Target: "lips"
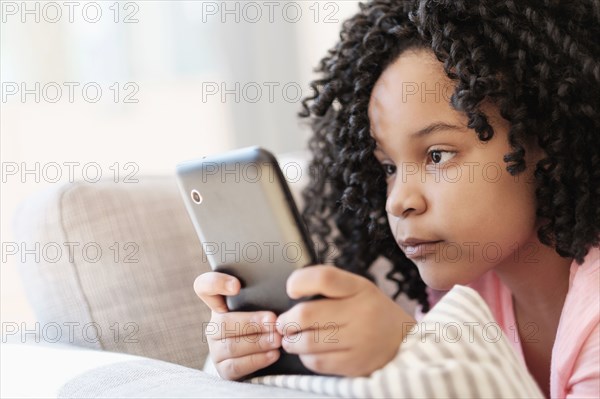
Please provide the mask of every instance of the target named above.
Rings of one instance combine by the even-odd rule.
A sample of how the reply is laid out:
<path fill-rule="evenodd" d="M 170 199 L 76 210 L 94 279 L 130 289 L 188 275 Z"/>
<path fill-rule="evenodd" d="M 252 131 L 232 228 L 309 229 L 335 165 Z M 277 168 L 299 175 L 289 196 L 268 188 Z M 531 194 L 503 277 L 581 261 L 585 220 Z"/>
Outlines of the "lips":
<path fill-rule="evenodd" d="M 430 240 L 413 238 L 409 238 L 405 240 L 399 240 L 398 244 L 404 253 L 406 257 L 411 259 L 423 257 L 428 254 L 432 254 L 436 251 L 439 244 L 443 240 Z"/>

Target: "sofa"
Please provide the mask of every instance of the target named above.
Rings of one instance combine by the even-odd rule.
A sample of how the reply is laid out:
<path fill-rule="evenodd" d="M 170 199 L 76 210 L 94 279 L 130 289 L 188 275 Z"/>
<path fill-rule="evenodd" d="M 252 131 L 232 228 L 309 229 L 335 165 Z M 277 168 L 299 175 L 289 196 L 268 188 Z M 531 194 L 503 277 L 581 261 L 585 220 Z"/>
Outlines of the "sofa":
<path fill-rule="evenodd" d="M 492 398 L 543 397 L 525 365 L 512 351 L 506 337 L 493 340 L 485 339 L 484 329 L 496 322 L 488 306 L 473 288 L 457 285 L 436 304 L 405 337 L 394 359 L 368 376 L 349 378 L 325 376 L 264 376 L 241 382 L 220 379 L 210 361 L 205 330 L 211 311 L 194 295 L 194 278 L 210 269 L 180 195 L 174 175 L 161 176 L 139 176 L 136 181 L 127 183 L 102 180 L 96 183 L 78 182 L 53 186 L 39 192 L 21 204 L 13 217 L 14 235 L 22 250 L 18 267 L 29 300 L 37 316 L 33 323 L 3 321 L 0 363 L 0 397 L 78 398 L 97 397 L 144 397 L 237 398 L 376 397 L 410 398 L 415 397 L 487 397 Z M 383 258 L 378 258 L 371 267 L 376 283 L 389 296 L 396 286 L 383 277 L 392 265 Z M 307 152 L 278 155 L 280 165 L 295 163 L 293 170 L 306 170 Z M 289 181 L 293 197 L 302 208 L 300 193 L 308 178 L 306 173 Z M 415 303 L 401 295 L 397 302 L 408 312 L 415 312 Z M 431 331 L 454 331 L 461 321 L 469 330 L 441 337 Z"/>

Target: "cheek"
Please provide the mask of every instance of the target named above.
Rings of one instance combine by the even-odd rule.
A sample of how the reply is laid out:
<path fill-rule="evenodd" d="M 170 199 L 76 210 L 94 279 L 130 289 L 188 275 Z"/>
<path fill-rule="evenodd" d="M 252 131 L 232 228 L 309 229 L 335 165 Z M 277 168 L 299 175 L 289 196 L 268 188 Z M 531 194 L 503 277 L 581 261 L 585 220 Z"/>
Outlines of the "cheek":
<path fill-rule="evenodd" d="M 535 188 L 524 175 L 517 178 L 510 175 L 506 170 L 494 169 L 489 170 L 475 169 L 469 175 L 465 176 L 458 181 L 439 183 L 436 187 L 435 193 L 430 194 L 432 208 L 442 229 L 457 241 L 494 242 L 504 246 L 530 236 L 535 224 Z"/>
<path fill-rule="evenodd" d="M 398 218 L 390 214 L 387 214 L 388 224 L 393 235 L 394 239 L 398 240 Z"/>

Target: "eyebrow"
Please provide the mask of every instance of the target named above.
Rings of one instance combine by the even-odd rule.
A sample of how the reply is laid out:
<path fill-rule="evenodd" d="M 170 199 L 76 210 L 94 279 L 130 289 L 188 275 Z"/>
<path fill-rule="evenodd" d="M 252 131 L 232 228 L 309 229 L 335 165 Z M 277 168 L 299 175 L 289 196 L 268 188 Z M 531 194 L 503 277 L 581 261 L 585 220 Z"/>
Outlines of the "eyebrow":
<path fill-rule="evenodd" d="M 463 130 L 463 128 L 459 126 L 446 123 L 442 122 L 434 122 L 414 132 L 410 136 L 410 138 L 419 138 L 442 131 L 447 131 L 451 130 L 458 131 Z M 377 139 L 373 134 L 372 128 L 371 130 L 371 135 L 379 148 L 379 143 Z"/>
<path fill-rule="evenodd" d="M 434 133 L 441 131 L 448 130 L 464 130 L 460 126 L 448 124 L 443 122 L 435 122 L 411 134 L 411 137 L 422 137 Z"/>

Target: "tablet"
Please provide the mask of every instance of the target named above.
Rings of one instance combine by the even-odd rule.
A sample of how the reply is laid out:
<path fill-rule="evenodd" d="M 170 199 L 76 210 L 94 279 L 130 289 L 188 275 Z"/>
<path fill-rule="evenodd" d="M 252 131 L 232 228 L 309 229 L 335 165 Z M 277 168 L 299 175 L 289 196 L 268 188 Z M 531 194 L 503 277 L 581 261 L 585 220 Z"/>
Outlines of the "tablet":
<path fill-rule="evenodd" d="M 213 270 L 232 275 L 240 280 L 242 288 L 238 295 L 225 297 L 230 311 L 253 311 L 268 310 L 281 314 L 298 302 L 290 299 L 286 292 L 286 280 L 293 271 L 299 268 L 316 263 L 316 256 L 307 231 L 296 206 L 287 183 L 274 155 L 261 147 L 253 146 L 178 164 L 176 168 L 179 186 L 188 212 L 200 240 L 204 254 Z"/>

